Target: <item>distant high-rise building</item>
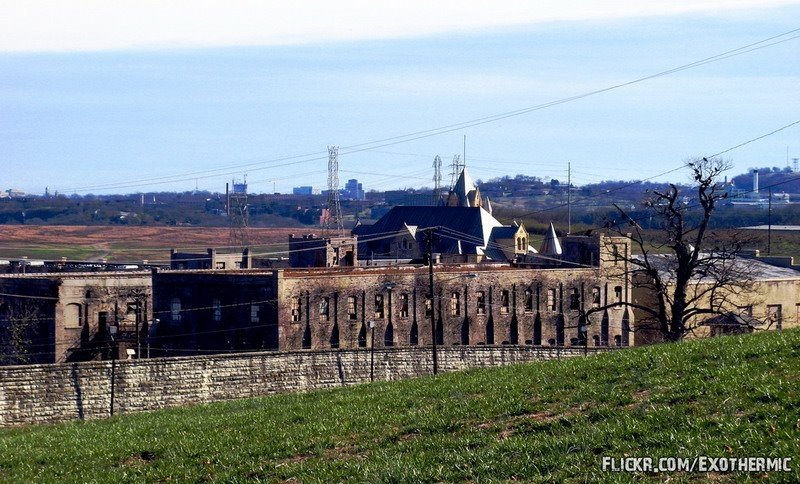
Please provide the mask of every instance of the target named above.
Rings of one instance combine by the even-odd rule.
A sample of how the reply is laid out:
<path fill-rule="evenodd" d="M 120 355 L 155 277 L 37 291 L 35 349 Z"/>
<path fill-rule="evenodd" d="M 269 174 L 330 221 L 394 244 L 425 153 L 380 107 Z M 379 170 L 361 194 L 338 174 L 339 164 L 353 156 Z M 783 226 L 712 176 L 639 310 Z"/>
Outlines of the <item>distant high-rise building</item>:
<path fill-rule="evenodd" d="M 341 190 L 340 194 L 342 198 L 352 200 L 365 200 L 365 193 L 362 184 L 356 179 L 350 179 L 345 185 L 344 189 Z"/>
<path fill-rule="evenodd" d="M 314 191 L 312 186 L 301 186 L 299 187 L 294 187 L 293 190 L 293 194 L 296 195 L 303 195 L 308 196 L 312 195 Z"/>

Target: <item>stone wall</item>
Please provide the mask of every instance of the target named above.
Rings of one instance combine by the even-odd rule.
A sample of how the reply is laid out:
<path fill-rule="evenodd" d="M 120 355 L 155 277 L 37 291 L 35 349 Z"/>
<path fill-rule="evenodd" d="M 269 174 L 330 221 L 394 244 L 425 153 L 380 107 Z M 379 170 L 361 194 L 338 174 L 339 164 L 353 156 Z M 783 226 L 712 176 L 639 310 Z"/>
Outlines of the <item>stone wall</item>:
<path fill-rule="evenodd" d="M 68 420 L 101 418 L 110 416 L 112 369 L 114 373 L 114 414 L 120 414 L 193 404 L 266 395 L 275 393 L 330 388 L 370 381 L 370 351 L 363 349 L 334 351 L 294 352 L 267 352 L 227 355 L 92 362 L 64 364 L 0 367 L 0 426 L 55 422 Z M 447 372 L 479 367 L 493 366 L 584 355 L 584 349 L 506 345 L 502 346 L 439 347 L 439 370 Z M 432 357 L 430 347 L 379 348 L 374 351 L 374 374 L 376 380 L 392 380 L 430 374 Z M 587 348 L 590 355 L 607 349 Z"/>

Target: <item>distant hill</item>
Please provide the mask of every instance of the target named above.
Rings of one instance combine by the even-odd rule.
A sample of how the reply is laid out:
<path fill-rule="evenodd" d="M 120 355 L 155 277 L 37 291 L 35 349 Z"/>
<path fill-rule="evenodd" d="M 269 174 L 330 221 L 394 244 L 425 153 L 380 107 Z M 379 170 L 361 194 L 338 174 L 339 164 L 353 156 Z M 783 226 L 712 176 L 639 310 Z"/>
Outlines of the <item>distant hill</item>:
<path fill-rule="evenodd" d="M 767 167 L 757 168 L 759 175 L 759 185 L 760 191 L 765 191 L 771 188 L 774 193 L 783 192 L 800 195 L 800 173 L 793 172 L 789 167 L 780 168 L 776 167 L 771 168 Z M 731 180 L 737 188 L 748 190 L 753 190 L 753 178 L 752 169 L 747 173 L 735 176 Z"/>

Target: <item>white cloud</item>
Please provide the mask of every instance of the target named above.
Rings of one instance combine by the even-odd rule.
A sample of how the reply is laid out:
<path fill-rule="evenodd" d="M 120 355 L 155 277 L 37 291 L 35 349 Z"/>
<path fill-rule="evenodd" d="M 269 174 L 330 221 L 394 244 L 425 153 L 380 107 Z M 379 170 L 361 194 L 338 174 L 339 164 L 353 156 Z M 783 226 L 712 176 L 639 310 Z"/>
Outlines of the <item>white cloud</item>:
<path fill-rule="evenodd" d="M 0 9 L 0 52 L 77 51 L 251 45 L 274 45 L 387 38 L 399 38 L 555 21 L 592 20 L 705 12 L 729 12 L 742 9 L 763 9 L 800 2 L 796 0 L 696 0 L 691 2 L 624 0 L 601 2 L 590 0 L 511 0 L 500 3 L 472 0 L 404 1 L 352 0 L 328 1 L 300 0 L 231 0 L 227 1 L 99 0 L 8 0 Z"/>

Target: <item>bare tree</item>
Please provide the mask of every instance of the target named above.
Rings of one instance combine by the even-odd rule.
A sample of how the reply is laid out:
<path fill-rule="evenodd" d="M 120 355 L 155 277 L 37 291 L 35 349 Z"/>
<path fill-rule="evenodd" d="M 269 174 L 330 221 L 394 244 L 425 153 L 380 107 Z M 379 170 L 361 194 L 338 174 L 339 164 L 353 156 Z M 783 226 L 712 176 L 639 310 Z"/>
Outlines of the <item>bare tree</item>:
<path fill-rule="evenodd" d="M 13 299 L 6 301 L 0 301 L 0 365 L 19 364 L 25 364 L 31 361 L 32 353 L 36 353 L 35 349 L 31 351 L 34 338 L 39 325 L 40 315 L 39 307 L 34 301 Z"/>
<path fill-rule="evenodd" d="M 685 164 L 691 170 L 694 186 L 686 197 L 674 183 L 665 191 L 653 191 L 651 196 L 644 201 L 644 206 L 655 226 L 654 231 L 646 234 L 636 219 L 616 204 L 618 219 L 606 221 L 605 227 L 630 240 L 634 256 L 625 256 L 627 271 L 634 289 L 648 296 L 635 301 L 615 303 L 609 306 L 627 306 L 638 311 L 637 331 L 649 331 L 666 341 L 680 341 L 686 334 L 692 332 L 708 315 L 721 314 L 734 309 L 729 301 L 734 300 L 753 284 L 749 267 L 736 259 L 744 241 L 741 236 L 720 237 L 710 229 L 710 223 L 718 204 L 727 197 L 727 193 L 718 180 L 721 173 L 730 168 L 730 164 L 724 160 L 703 158 L 689 161 Z"/>

